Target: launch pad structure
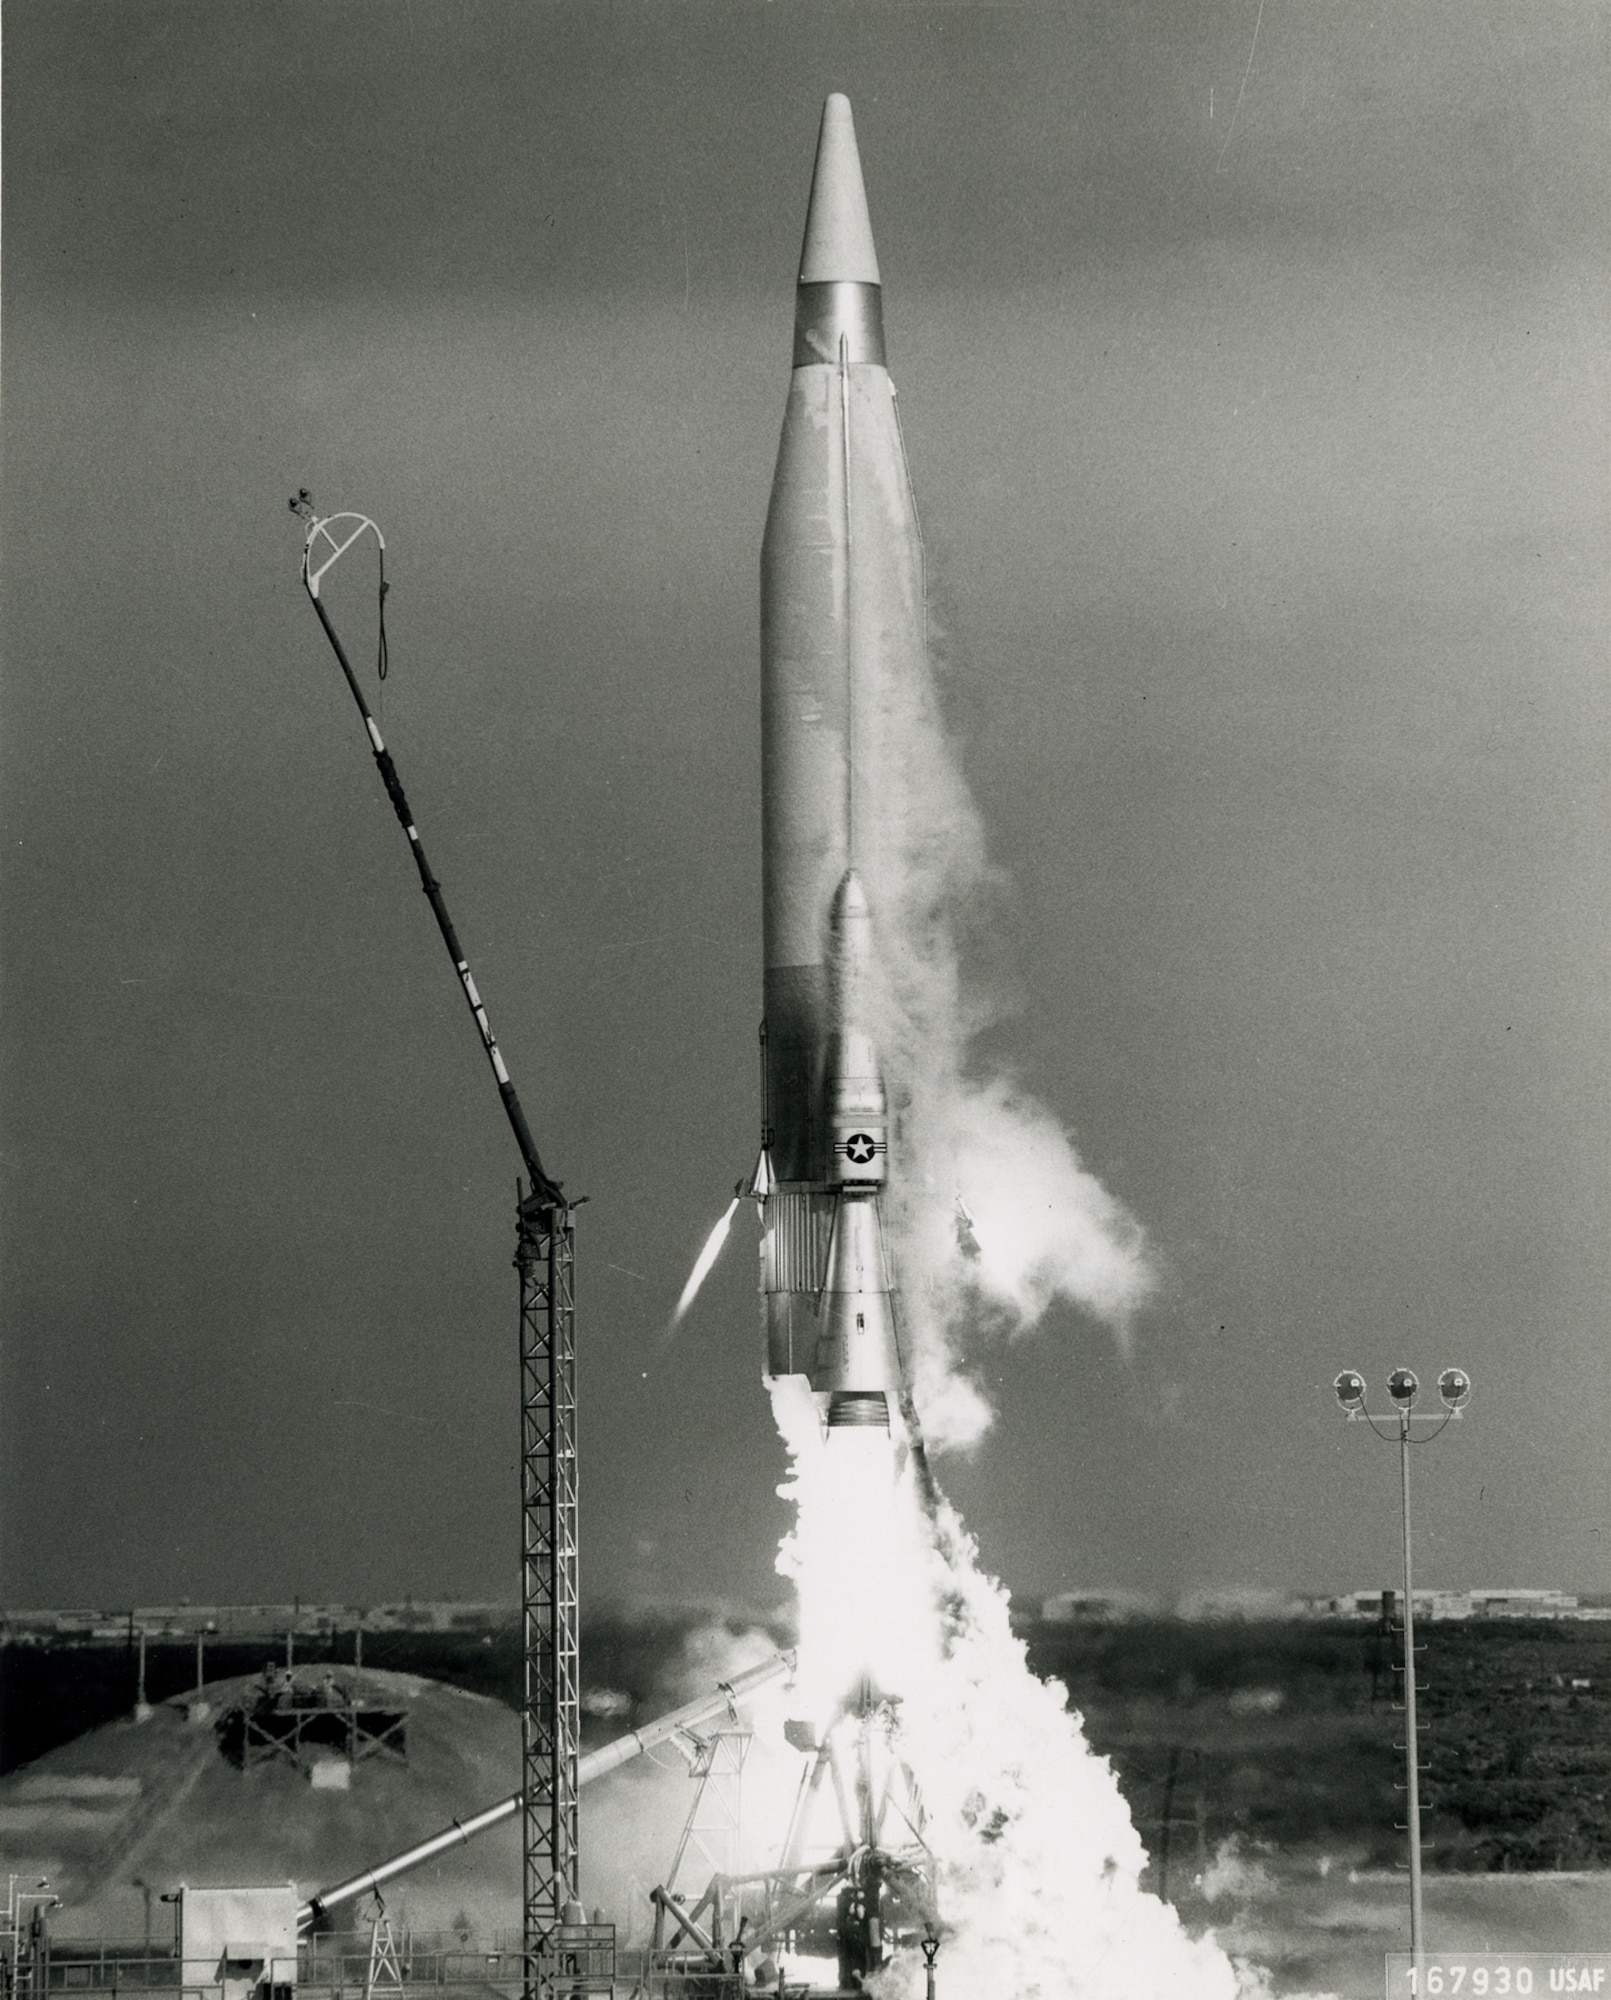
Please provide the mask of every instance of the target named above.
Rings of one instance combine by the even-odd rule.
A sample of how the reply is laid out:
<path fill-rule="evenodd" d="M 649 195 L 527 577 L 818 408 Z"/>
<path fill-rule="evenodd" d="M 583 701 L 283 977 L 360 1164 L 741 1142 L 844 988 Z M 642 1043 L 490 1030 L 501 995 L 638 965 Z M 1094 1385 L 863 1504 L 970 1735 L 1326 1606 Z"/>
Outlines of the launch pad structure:
<path fill-rule="evenodd" d="M 654 1912 L 649 1964 L 654 1976 L 694 1978 L 746 1961 L 766 1985 L 766 1968 L 800 1956 L 836 1960 L 839 1993 L 861 1993 L 864 1979 L 887 1963 L 897 1943 L 937 1949 L 933 1856 L 924 1836 L 924 1809 L 917 1782 L 898 1750 L 898 1707 L 864 1685 L 825 1732 L 796 1721 L 785 1725 L 785 1739 L 805 1760 L 775 1866 L 745 1870 L 740 1862 L 742 1775 L 752 1733 L 732 1721 L 703 1738 L 689 1774 L 699 1786 L 667 1877 L 649 1893 Z M 683 1864 L 695 1856 L 712 1870 L 697 1896 L 682 1887 Z M 834 1839 L 813 1838 L 816 1822 L 831 1802 Z"/>

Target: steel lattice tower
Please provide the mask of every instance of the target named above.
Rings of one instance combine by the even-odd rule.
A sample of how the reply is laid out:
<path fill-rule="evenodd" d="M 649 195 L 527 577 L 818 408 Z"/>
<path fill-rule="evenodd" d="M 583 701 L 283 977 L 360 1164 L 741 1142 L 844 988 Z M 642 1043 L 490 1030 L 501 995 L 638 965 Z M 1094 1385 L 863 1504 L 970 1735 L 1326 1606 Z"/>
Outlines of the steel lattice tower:
<path fill-rule="evenodd" d="M 522 1567 L 524 1696 L 522 1712 L 524 2000 L 548 2000 L 558 1968 L 554 1945 L 566 1904 L 578 1899 L 578 1540 L 572 1208 L 541 1190 L 522 1199 L 518 1212 L 522 1410 Z"/>
<path fill-rule="evenodd" d="M 370 535 L 380 557 L 378 674 L 386 673 L 384 537 L 370 517 L 346 511 L 319 518 L 305 488 L 290 506 L 307 525 L 302 579 L 356 704 L 385 789 L 401 827 L 487 1056 L 531 1186 L 518 1202 L 516 1263 L 520 1290 L 523 1652 L 523 1937 L 526 2000 L 548 2000 L 558 1976 L 557 1935 L 567 1904 L 578 1899 L 578 1560 L 572 1204 L 545 1169 L 425 851 L 395 766 L 319 592 L 329 568 Z"/>

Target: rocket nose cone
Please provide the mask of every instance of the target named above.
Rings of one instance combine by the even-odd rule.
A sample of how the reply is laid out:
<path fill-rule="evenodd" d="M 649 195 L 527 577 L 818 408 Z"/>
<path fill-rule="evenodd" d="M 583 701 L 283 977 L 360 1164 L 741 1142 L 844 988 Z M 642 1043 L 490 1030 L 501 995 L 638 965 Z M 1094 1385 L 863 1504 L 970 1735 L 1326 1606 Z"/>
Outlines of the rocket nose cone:
<path fill-rule="evenodd" d="M 849 99 L 837 92 L 827 98 L 821 124 L 799 272 L 799 283 L 881 283 Z"/>

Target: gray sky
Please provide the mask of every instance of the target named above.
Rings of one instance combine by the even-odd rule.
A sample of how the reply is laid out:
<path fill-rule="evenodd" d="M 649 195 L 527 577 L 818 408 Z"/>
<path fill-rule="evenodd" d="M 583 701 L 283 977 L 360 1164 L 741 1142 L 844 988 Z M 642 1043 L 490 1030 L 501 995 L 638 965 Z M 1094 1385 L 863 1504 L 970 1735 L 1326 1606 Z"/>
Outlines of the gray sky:
<path fill-rule="evenodd" d="M 5 1596 L 12 1602 L 514 1593 L 518 1558 L 512 1142 L 346 694 L 298 583 L 292 490 L 375 515 L 388 535 L 392 669 L 378 711 L 549 1166 L 590 1200 L 579 1221 L 585 1593 L 773 1597 L 782 1458 L 761 1387 L 751 1232 L 743 1230 L 675 1343 L 659 1332 L 699 1243 L 755 1149 L 759 933 L 757 557 L 790 357 L 793 279 L 821 99 L 843 88 L 856 114 L 954 727 L 1008 885 L 982 927 L 981 970 L 1004 1007 L 987 1040 L 1072 1127 L 1085 1160 L 1143 1221 L 1167 1279 L 1129 1359 L 1072 1313 L 976 1361 L 1001 1416 L 973 1462 L 943 1469 L 994 1568 L 1031 1593 L 1079 1583 L 1344 1587 L 1387 1577 L 1396 1554 L 1393 1455 L 1335 1415 L 1331 1375 L 1463 1363 L 1477 1381 L 1470 1418 L 1417 1460 L 1426 1580 L 1611 1590 L 1607 892 L 1607 14 L 1600 5 L 1264 0 L 1034 7 L 704 6 L 10 0 L 4 47 Z M 356 657 L 370 653 L 369 585 L 343 579 L 333 607 Z"/>

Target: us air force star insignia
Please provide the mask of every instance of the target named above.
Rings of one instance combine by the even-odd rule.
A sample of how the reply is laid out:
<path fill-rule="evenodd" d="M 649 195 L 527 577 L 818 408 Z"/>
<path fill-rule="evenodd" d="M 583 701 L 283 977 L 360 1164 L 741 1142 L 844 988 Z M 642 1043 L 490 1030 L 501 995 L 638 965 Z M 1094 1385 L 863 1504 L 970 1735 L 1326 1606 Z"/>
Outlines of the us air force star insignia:
<path fill-rule="evenodd" d="M 872 1161 L 877 1151 L 876 1144 L 870 1135 L 863 1133 L 857 1133 L 850 1136 L 845 1144 L 845 1154 L 851 1162 L 862 1164 Z"/>

